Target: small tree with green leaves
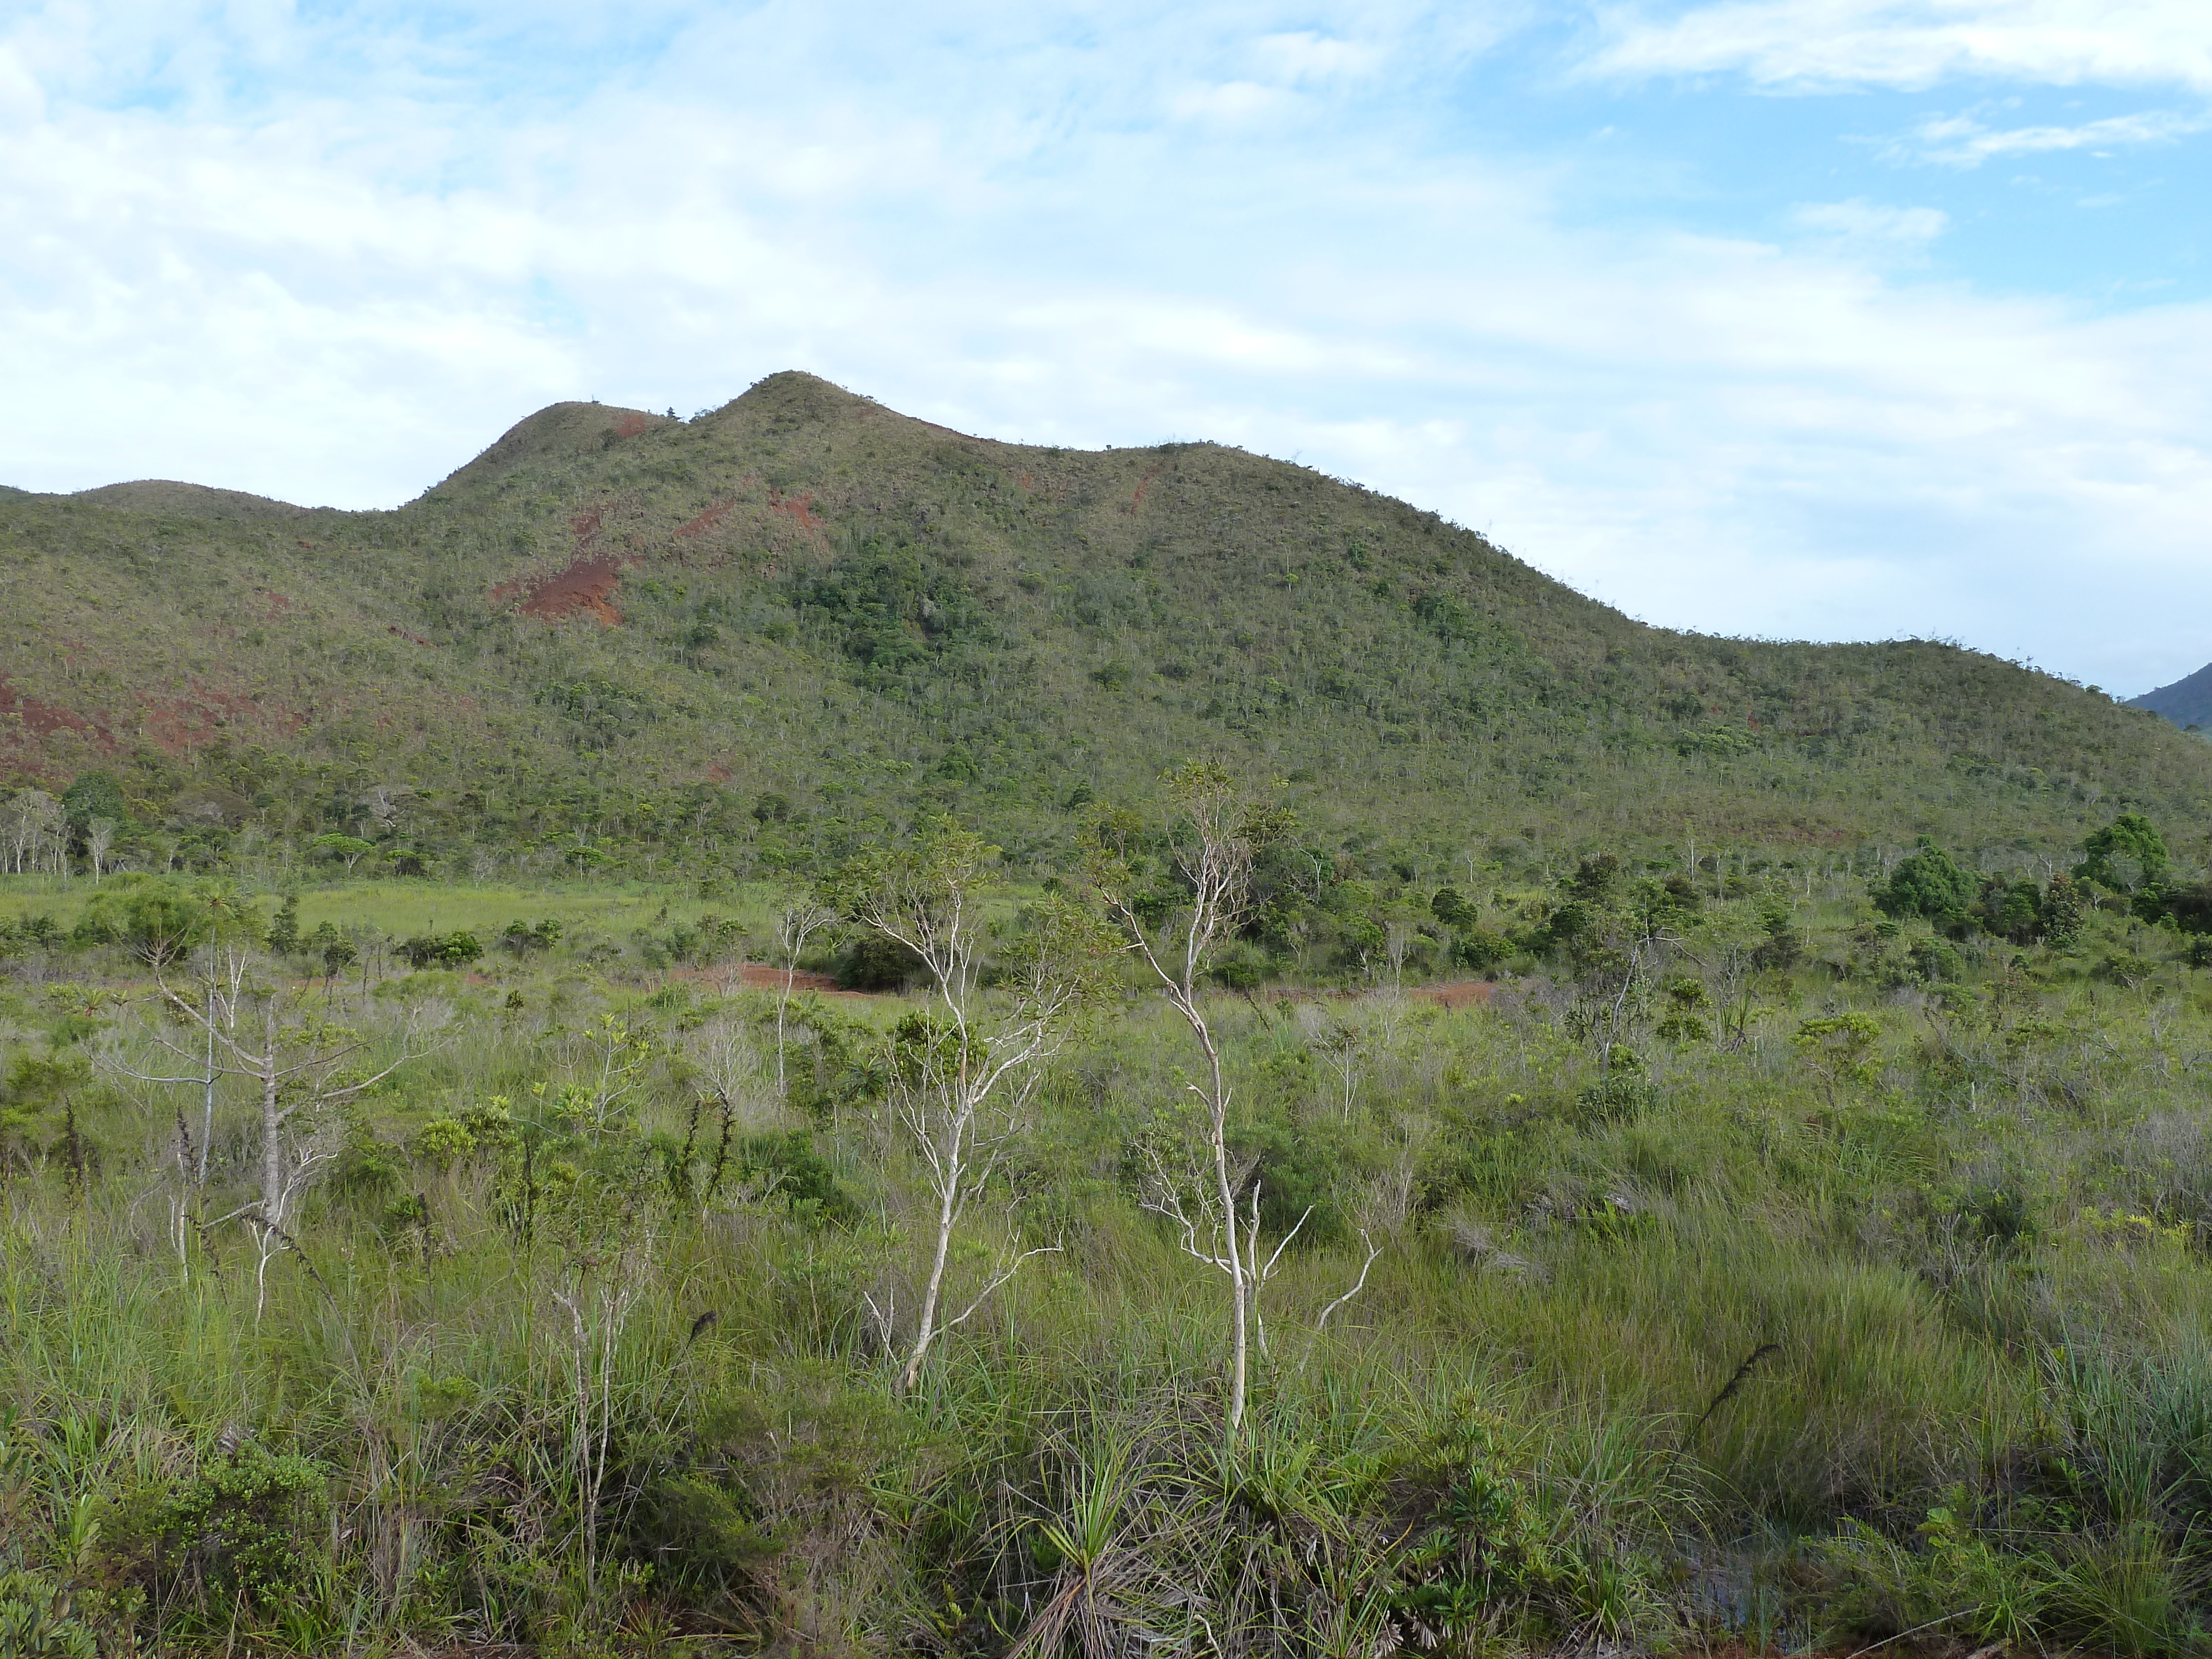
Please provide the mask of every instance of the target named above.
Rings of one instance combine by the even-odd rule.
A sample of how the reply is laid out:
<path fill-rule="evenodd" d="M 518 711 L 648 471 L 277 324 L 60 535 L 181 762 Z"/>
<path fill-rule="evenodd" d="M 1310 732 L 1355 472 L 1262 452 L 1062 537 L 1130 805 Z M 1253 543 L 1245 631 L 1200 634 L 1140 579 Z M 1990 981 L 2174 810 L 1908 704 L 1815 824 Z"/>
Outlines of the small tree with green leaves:
<path fill-rule="evenodd" d="M 2129 893 L 2162 883 L 2171 860 L 2169 852 L 2156 826 L 2144 814 L 2128 812 L 2118 815 L 2110 825 L 2090 834 L 2083 843 L 2086 857 L 2071 872 L 2075 878 L 2091 880 L 2116 892 Z"/>
<path fill-rule="evenodd" d="M 1794 1039 L 1802 1063 L 1820 1080 L 1830 1110 L 1837 1109 L 1838 1086 L 1847 1083 L 1869 1084 L 1879 1079 L 1881 1025 L 1872 1014 L 1856 1012 L 1802 1021 Z"/>
<path fill-rule="evenodd" d="M 1978 896 L 1977 883 L 1930 839 L 1921 836 L 1916 851 L 1900 861 L 1886 883 L 1877 885 L 1871 893 L 1875 904 L 1886 915 L 1898 919 L 1924 918 L 1941 926 L 1956 927 L 1970 915 Z"/>

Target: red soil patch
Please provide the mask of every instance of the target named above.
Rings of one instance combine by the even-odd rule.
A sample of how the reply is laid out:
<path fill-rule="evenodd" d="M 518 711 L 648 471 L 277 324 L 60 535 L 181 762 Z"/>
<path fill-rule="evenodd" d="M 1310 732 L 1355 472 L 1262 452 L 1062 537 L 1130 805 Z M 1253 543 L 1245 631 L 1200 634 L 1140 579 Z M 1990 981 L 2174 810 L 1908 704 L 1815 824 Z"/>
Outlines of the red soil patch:
<path fill-rule="evenodd" d="M 710 765 L 707 769 L 706 775 L 708 780 L 717 784 L 727 784 L 734 775 L 732 769 L 726 763 L 718 762 Z"/>
<path fill-rule="evenodd" d="M 317 550 L 318 544 L 307 540 L 299 540 L 297 544 L 300 548 L 313 550 Z"/>
<path fill-rule="evenodd" d="M 550 622 L 581 611 L 588 611 L 606 626 L 617 626 L 623 620 L 612 600 L 622 568 L 640 555 L 596 555 L 591 550 L 605 524 L 608 504 L 602 503 L 576 513 L 569 521 L 579 543 L 570 565 L 556 574 L 538 578 L 518 577 L 491 589 L 489 602 L 496 606 L 520 596 L 520 613 Z"/>
<path fill-rule="evenodd" d="M 3 676 L 0 676 L 0 721 L 11 715 L 19 720 L 25 732 L 40 738 L 64 729 L 75 732 L 108 750 L 115 749 L 114 739 L 101 723 L 15 691 Z"/>
<path fill-rule="evenodd" d="M 840 990 L 833 975 L 801 970 L 792 975 L 791 988 L 794 993 L 805 992 L 847 999 L 867 1000 L 872 994 Z M 748 963 L 738 965 L 738 986 L 751 990 L 778 990 L 784 986 L 784 970 L 771 964 Z M 696 983 L 720 983 L 722 970 L 691 968 L 666 969 L 666 979 Z"/>
<path fill-rule="evenodd" d="M 1130 504 L 1125 510 L 1132 514 L 1140 508 L 1152 483 L 1159 477 L 1163 468 L 1156 467 L 1143 474 L 1134 489 Z"/>
<path fill-rule="evenodd" d="M 617 558 L 580 556 L 565 569 L 533 585 L 519 607 L 521 614 L 552 622 L 580 611 L 588 611 L 606 626 L 618 626 L 623 619 L 612 602 L 623 561 Z M 506 596 L 495 590 L 495 599 Z"/>
<path fill-rule="evenodd" d="M 264 704 L 243 693 L 219 690 L 194 678 L 190 695 L 163 699 L 138 692 L 145 731 L 157 745 L 172 755 L 187 754 L 237 727 L 295 734 L 308 724 L 307 716 L 278 703 Z"/>
<path fill-rule="evenodd" d="M 430 642 L 425 638 L 404 629 L 396 624 L 388 624 L 388 631 L 392 634 L 420 646 L 428 646 Z"/>
<path fill-rule="evenodd" d="M 748 988 L 780 988 L 785 981 L 785 971 L 770 964 L 745 963 L 741 966 L 741 982 Z M 791 975 L 793 989 L 821 992 L 835 992 L 840 989 L 834 975 L 801 970 Z"/>
<path fill-rule="evenodd" d="M 1024 471 L 1018 473 L 1016 480 L 1017 487 L 1026 492 L 1034 490 L 1032 477 L 1029 471 Z"/>
<path fill-rule="evenodd" d="M 1455 982 L 1418 988 L 1410 994 L 1433 1002 L 1448 1010 L 1487 1005 L 1494 996 L 1496 987 L 1490 982 L 1476 981 Z"/>
<path fill-rule="evenodd" d="M 732 511 L 735 504 L 734 499 L 711 505 L 693 519 L 677 528 L 673 534 L 680 538 L 690 538 L 702 534 L 714 527 Z"/>
<path fill-rule="evenodd" d="M 769 501 L 770 510 L 787 514 L 805 530 L 818 531 L 824 527 L 823 521 L 811 512 L 816 497 L 811 491 L 793 497 L 779 497 L 771 490 Z"/>
<path fill-rule="evenodd" d="M 624 440 L 639 434 L 648 429 L 649 422 L 643 415 L 635 412 L 629 412 L 617 420 L 611 429 L 613 437 Z"/>

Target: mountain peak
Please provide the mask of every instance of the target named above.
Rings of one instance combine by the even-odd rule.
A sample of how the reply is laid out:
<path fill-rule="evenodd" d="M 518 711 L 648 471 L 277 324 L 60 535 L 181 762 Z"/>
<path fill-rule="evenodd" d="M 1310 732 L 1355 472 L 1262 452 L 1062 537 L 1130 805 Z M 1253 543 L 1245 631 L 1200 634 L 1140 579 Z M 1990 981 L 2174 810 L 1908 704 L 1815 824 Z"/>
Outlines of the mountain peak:
<path fill-rule="evenodd" d="M 576 455 L 607 447 L 653 430 L 682 423 L 671 416 L 593 402 L 569 402 L 552 404 L 518 422 L 482 453 L 443 480 L 434 489 L 442 490 L 491 482 L 532 459 Z"/>

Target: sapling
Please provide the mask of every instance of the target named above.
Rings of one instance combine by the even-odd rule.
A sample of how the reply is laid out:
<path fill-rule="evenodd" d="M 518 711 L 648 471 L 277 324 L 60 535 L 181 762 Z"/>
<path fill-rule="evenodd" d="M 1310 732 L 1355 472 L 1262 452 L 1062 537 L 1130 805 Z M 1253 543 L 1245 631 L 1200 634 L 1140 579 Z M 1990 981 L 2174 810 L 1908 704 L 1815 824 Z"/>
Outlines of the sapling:
<path fill-rule="evenodd" d="M 1165 925 L 1148 927 L 1146 915 L 1166 896 L 1142 890 L 1124 851 L 1095 833 L 1091 837 L 1093 881 L 1126 937 L 1198 1044 L 1206 1066 L 1200 1079 L 1188 1085 L 1206 1111 L 1211 1181 L 1200 1214 L 1182 1215 L 1187 1249 L 1224 1271 L 1231 1285 L 1231 1369 L 1228 1430 L 1235 1437 L 1245 1412 L 1256 1243 L 1239 1239 L 1238 1174 L 1233 1173 L 1227 1133 L 1232 1091 L 1226 1081 L 1218 1042 L 1200 1000 L 1200 988 L 1218 947 L 1234 934 L 1250 907 L 1252 872 L 1256 855 L 1285 826 L 1280 815 L 1251 803 L 1228 773 L 1218 766 L 1195 763 L 1171 775 L 1167 782 L 1186 819 L 1184 836 L 1174 857 L 1182 890 L 1167 901 Z M 1209 1225 L 1218 1231 L 1219 1248 L 1195 1249 L 1201 1229 Z"/>
<path fill-rule="evenodd" d="M 1031 1258 L 1057 1246 L 1005 1251 L 963 1310 L 947 1319 L 942 1310 L 953 1238 L 967 1212 L 988 1187 L 1042 1081 L 1045 1064 L 1060 1049 L 1103 985 L 1111 941 L 1094 919 L 1065 898 L 1049 897 L 1033 908 L 1029 927 L 1000 956 L 996 991 L 987 996 L 980 982 L 988 867 L 997 853 L 979 837 L 947 823 L 907 848 L 878 853 L 848 871 L 845 888 L 854 917 L 913 951 L 926 964 L 932 981 L 931 1007 L 906 1018 L 894 1035 L 891 1054 L 896 1113 L 922 1161 L 935 1206 L 934 1233 L 915 1328 L 899 1378 L 902 1389 L 914 1386 L 937 1338 L 968 1320 Z M 895 1330 L 894 1309 L 875 1306 L 878 1329 L 889 1338 Z"/>

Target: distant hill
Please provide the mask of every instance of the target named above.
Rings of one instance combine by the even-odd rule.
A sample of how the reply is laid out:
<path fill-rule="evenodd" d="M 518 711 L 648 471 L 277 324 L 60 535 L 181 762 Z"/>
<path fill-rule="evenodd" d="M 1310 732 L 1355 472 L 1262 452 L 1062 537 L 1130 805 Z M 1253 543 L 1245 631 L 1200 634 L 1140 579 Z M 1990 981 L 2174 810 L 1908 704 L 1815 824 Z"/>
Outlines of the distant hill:
<path fill-rule="evenodd" d="M 2130 700 L 2128 707 L 2152 711 L 2185 730 L 2212 726 L 2212 664 L 2182 679 Z"/>
<path fill-rule="evenodd" d="M 104 486 L 76 493 L 65 499 L 87 504 L 115 507 L 149 515 L 171 515 L 221 519 L 297 518 L 311 510 L 246 493 L 168 480 L 143 480 Z"/>
<path fill-rule="evenodd" d="M 11 595 L 0 667 L 0 773 L 55 787 L 90 768 L 114 772 L 136 817 L 179 836 L 355 834 L 418 864 L 523 854 L 543 860 L 805 863 L 928 811 L 957 811 L 1039 870 L 1061 865 L 1092 801 L 1148 802 L 1164 766 L 1205 755 L 1273 781 L 1330 856 L 1443 868 L 1491 843 L 1801 848 L 1806 855 L 1929 830 L 1965 848 L 2058 851 L 2122 804 L 2193 821 L 2212 804 L 2212 747 L 2091 690 L 1985 655 L 1928 642 L 1814 647 L 1655 630 L 1582 596 L 1438 516 L 1305 469 L 1205 442 L 1093 453 L 992 442 L 904 416 L 804 374 L 781 374 L 693 421 L 582 403 L 540 410 L 415 501 L 392 512 L 337 513 L 169 483 L 0 500 L 0 561 Z"/>

